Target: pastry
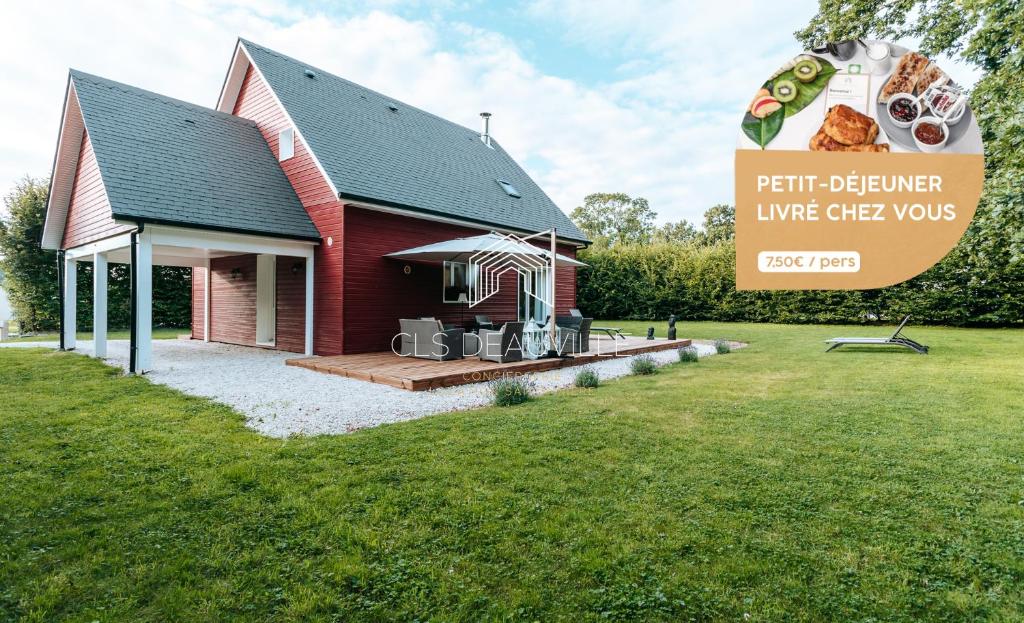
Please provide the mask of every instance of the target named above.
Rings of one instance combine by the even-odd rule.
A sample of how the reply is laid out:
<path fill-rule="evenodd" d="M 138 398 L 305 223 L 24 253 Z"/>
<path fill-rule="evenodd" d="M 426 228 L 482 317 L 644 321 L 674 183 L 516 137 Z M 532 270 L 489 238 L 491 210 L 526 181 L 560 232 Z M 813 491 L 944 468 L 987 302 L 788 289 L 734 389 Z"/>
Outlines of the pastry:
<path fill-rule="evenodd" d="M 888 81 L 880 91 L 878 101 L 885 104 L 892 96 L 901 93 L 912 94 L 919 81 L 929 65 L 929 59 L 915 52 L 910 52 L 901 57 L 896 69 Z"/>
<path fill-rule="evenodd" d="M 810 139 L 809 148 L 812 151 L 849 152 L 870 152 L 877 153 L 890 151 L 889 143 L 873 144 L 845 145 L 836 141 L 822 129 Z"/>
<path fill-rule="evenodd" d="M 935 63 L 931 63 L 924 72 L 916 85 L 916 90 L 918 94 L 922 94 L 927 90 L 929 86 L 942 86 L 949 82 L 949 76 L 944 73 Z"/>
<path fill-rule="evenodd" d="M 871 118 L 842 103 L 829 109 L 821 129 L 836 142 L 845 145 L 864 145 L 873 143 L 878 134 L 879 128 L 877 123 Z"/>

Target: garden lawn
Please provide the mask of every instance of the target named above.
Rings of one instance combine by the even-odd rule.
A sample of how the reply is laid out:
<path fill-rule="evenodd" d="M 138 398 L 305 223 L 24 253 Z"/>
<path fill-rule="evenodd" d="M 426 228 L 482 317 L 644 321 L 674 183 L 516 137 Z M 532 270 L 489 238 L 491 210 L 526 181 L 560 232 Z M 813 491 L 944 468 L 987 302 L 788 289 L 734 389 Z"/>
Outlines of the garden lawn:
<path fill-rule="evenodd" d="M 127 376 L 77 354 L 0 348 L 0 619 L 112 621 L 303 620 L 718 620 L 784 621 L 1021 621 L 1024 607 L 1024 331 L 908 328 L 906 333 L 933 348 L 927 357 L 903 351 L 841 349 L 825 355 L 823 340 L 836 335 L 887 335 L 886 328 L 680 323 L 680 336 L 743 340 L 751 346 L 726 355 L 661 369 L 657 374 L 543 396 L 524 405 L 441 415 L 334 437 L 269 440 L 245 428 L 242 417 L 226 408 Z"/>
<path fill-rule="evenodd" d="M 59 333 L 55 332 L 47 332 L 45 333 L 39 333 L 28 336 L 10 338 L 3 342 L 55 342 L 59 340 Z M 174 339 L 179 335 L 187 335 L 191 333 L 191 328 L 165 328 L 161 327 L 152 329 L 152 335 L 153 339 Z M 120 330 L 108 330 L 108 340 L 113 340 L 122 339 L 126 340 L 130 337 L 128 328 Z M 93 337 L 92 332 L 76 332 L 76 340 L 92 341 Z"/>

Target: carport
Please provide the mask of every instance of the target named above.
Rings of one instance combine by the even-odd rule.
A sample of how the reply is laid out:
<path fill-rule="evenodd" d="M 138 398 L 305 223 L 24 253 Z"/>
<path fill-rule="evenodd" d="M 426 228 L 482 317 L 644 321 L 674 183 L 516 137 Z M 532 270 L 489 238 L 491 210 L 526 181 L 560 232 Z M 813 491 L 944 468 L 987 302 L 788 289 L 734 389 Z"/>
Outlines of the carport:
<path fill-rule="evenodd" d="M 188 266 L 205 268 L 204 307 L 204 341 L 210 341 L 210 262 L 217 258 L 251 254 L 263 257 L 287 256 L 303 259 L 305 268 L 305 316 L 304 320 L 305 354 L 312 355 L 314 274 L 314 242 L 173 227 L 140 225 L 137 230 L 63 251 L 60 268 L 62 314 L 61 347 L 67 351 L 76 347 L 77 263 L 93 262 L 93 295 L 94 357 L 106 357 L 107 327 L 107 263 L 121 263 L 131 265 L 131 284 L 130 371 L 141 373 L 152 368 L 152 266 Z"/>

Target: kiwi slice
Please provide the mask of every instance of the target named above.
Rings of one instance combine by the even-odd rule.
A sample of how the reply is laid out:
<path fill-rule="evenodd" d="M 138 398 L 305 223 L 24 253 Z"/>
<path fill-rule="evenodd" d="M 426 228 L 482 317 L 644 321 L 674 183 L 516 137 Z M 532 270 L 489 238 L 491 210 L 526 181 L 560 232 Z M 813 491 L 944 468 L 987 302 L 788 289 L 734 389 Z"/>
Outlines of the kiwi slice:
<path fill-rule="evenodd" d="M 784 103 L 792 101 L 797 97 L 798 89 L 795 83 L 790 80 L 778 80 L 774 85 L 772 95 L 780 102 Z"/>
<path fill-rule="evenodd" d="M 803 82 L 809 82 L 815 79 L 818 74 L 818 69 L 814 61 L 808 60 L 799 61 L 794 67 L 793 72 L 797 79 Z"/>

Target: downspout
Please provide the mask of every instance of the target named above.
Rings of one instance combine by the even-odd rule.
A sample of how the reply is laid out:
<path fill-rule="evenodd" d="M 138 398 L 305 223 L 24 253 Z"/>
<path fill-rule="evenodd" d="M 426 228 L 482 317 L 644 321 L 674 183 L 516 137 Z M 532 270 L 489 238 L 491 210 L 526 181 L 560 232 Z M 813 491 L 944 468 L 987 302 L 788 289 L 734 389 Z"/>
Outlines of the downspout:
<path fill-rule="evenodd" d="M 131 232 L 130 237 L 130 351 L 129 373 L 135 374 L 137 370 L 137 356 L 138 346 L 137 325 L 138 303 L 138 275 L 137 271 L 138 253 L 138 234 L 144 231 L 145 223 L 139 223 L 135 231 Z"/>
<path fill-rule="evenodd" d="M 59 310 L 59 351 L 65 351 L 65 298 L 66 294 L 65 281 L 65 271 L 64 267 L 65 261 L 65 250 L 58 250 L 57 254 L 58 272 L 58 288 Z"/>

